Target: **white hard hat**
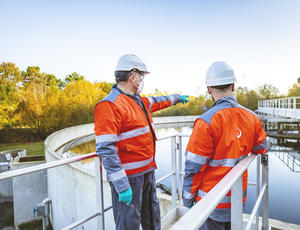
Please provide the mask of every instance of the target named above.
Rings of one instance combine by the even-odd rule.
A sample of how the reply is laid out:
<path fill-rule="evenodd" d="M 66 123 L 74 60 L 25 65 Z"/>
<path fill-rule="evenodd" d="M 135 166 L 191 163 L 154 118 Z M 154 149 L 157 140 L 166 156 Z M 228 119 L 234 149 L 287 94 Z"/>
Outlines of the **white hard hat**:
<path fill-rule="evenodd" d="M 131 54 L 125 54 L 119 58 L 115 71 L 129 71 L 133 69 L 136 69 L 140 71 L 145 73 L 146 74 L 150 72 L 147 69 L 146 65 L 140 58 L 135 55 Z"/>
<path fill-rule="evenodd" d="M 230 84 L 236 82 L 236 80 L 233 69 L 227 64 L 224 62 L 220 61 L 218 62 L 214 62 L 209 68 L 206 74 L 206 85 L 209 86 L 214 86 L 225 85 Z"/>

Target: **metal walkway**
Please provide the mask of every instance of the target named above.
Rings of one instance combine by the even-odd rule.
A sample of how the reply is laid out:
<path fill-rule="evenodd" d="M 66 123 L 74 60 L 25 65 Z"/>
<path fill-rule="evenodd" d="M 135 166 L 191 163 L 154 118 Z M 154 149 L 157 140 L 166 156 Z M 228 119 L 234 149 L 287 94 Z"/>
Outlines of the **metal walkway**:
<path fill-rule="evenodd" d="M 260 100 L 258 103 L 258 107 L 257 112 L 260 114 L 264 114 L 271 117 L 277 117 L 293 119 L 300 119 L 300 97 L 289 97 L 285 98 L 281 98 L 266 100 Z"/>

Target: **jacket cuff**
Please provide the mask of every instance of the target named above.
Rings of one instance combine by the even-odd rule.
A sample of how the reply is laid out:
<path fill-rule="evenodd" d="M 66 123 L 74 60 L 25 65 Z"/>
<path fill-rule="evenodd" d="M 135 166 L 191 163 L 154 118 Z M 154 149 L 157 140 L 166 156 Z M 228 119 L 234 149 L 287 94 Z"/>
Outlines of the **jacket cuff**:
<path fill-rule="evenodd" d="M 179 94 L 175 94 L 170 96 L 171 98 L 171 105 L 176 105 L 176 104 L 181 102 L 182 100 L 181 101 L 181 96 Z"/>
<path fill-rule="evenodd" d="M 194 204 L 194 199 L 189 199 L 191 200 L 187 199 L 183 199 L 183 205 L 188 208 L 191 208 Z"/>
<path fill-rule="evenodd" d="M 123 192 L 129 188 L 130 186 L 128 179 L 128 177 L 126 176 L 124 177 L 123 177 L 119 179 L 112 182 L 114 186 L 116 191 L 117 191 L 117 193 Z"/>

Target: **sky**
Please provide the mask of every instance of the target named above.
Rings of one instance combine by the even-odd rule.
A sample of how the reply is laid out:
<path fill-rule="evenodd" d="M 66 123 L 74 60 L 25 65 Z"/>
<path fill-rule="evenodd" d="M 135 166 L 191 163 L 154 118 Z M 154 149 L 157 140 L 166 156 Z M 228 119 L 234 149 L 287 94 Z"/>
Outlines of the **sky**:
<path fill-rule="evenodd" d="M 287 93 L 289 87 L 295 83 L 300 74 L 300 1 L 295 0 L 235 1 L 231 0 L 225 1 L 218 0 L 202 1 L 181 0 L 121 1 L 116 0 L 106 1 L 76 1 L 58 0 L 31 1 L 0 0 L 0 62 L 14 62 L 21 70 L 25 70 L 28 66 L 39 66 L 42 72 L 51 73 L 62 80 L 68 73 L 77 72 L 90 81 L 114 81 L 114 70 L 119 57 L 127 53 L 135 54 L 143 60 L 151 73 L 145 77 L 144 93 L 152 93 L 156 89 L 170 93 L 178 93 L 196 96 L 206 93 L 205 80 L 205 74 L 210 65 L 216 61 L 226 61 L 234 70 L 238 81 L 236 85 L 255 89 L 264 84 L 271 84 L 277 87 L 281 93 Z"/>

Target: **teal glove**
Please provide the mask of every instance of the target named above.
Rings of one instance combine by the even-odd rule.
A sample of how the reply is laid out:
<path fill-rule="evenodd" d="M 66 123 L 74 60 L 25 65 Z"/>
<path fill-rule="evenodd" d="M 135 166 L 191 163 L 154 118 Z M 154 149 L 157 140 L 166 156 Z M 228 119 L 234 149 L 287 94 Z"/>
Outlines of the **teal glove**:
<path fill-rule="evenodd" d="M 189 102 L 189 99 L 186 99 L 190 96 L 186 95 L 182 95 L 180 96 L 181 98 L 181 103 L 183 103 L 184 104 Z"/>
<path fill-rule="evenodd" d="M 127 203 L 128 206 L 131 202 L 132 200 L 132 190 L 130 186 L 128 189 L 124 191 L 119 193 L 119 200 L 120 202 L 124 202 Z"/>

